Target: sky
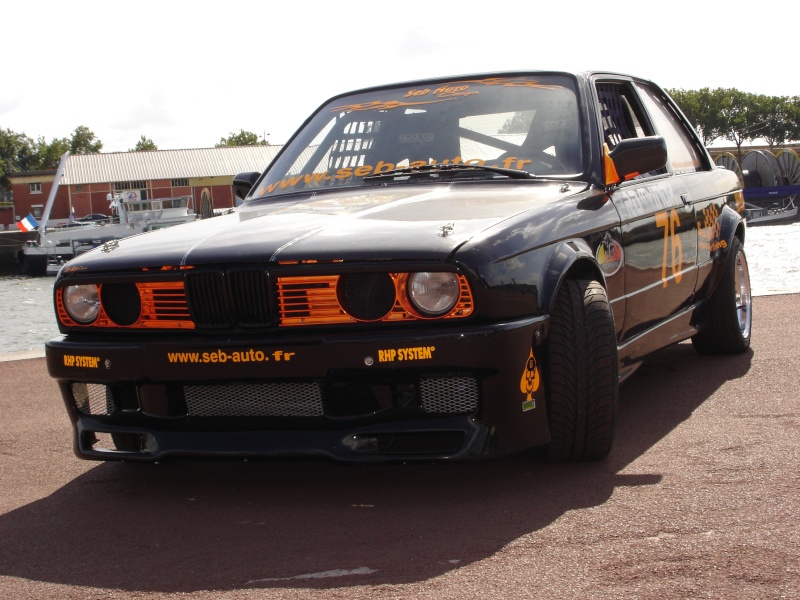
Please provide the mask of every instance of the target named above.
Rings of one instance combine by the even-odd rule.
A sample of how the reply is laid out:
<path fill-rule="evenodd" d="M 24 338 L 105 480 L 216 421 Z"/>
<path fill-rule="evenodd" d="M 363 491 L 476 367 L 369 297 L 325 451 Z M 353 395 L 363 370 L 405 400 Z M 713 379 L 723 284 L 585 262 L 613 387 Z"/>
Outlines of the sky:
<path fill-rule="evenodd" d="M 0 128 L 48 140 L 70 136 L 77 126 L 88 126 L 103 144 L 102 152 L 126 152 L 144 135 L 162 150 L 213 147 L 220 139 L 245 129 L 275 144 L 283 144 L 315 109 L 329 98 L 352 89 L 428 77 L 530 69 L 604 70 L 628 73 L 650 79 L 666 89 L 734 88 L 751 93 L 781 96 L 800 95 L 800 80 L 794 73 L 793 53 L 779 42 L 765 43 L 764 23 L 797 23 L 800 11 L 797 0 L 776 0 L 742 10 L 729 3 L 677 0 L 660 3 L 644 0 L 479 2 L 475 1 L 395 3 L 355 0 L 344 3 L 296 0 L 291 2 L 149 0 L 125 1 L 16 1 L 0 9 L 0 55 L 4 56 L 0 89 Z"/>

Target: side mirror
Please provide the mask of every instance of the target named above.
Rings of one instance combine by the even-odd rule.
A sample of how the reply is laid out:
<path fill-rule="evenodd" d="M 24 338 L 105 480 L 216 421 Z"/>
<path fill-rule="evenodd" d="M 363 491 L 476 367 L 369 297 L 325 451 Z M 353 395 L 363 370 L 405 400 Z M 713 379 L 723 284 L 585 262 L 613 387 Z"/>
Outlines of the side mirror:
<path fill-rule="evenodd" d="M 260 172 L 246 172 L 244 173 L 240 173 L 234 176 L 233 181 L 234 194 L 239 201 L 242 201 L 248 194 L 254 185 L 258 180 L 261 174 Z"/>
<path fill-rule="evenodd" d="M 641 174 L 659 170 L 667 164 L 667 149 L 663 136 L 648 136 L 650 137 L 624 139 L 619 143 L 610 152 L 607 145 L 604 146 L 605 178 L 606 185 L 613 185 L 622 181 L 631 179 Z"/>

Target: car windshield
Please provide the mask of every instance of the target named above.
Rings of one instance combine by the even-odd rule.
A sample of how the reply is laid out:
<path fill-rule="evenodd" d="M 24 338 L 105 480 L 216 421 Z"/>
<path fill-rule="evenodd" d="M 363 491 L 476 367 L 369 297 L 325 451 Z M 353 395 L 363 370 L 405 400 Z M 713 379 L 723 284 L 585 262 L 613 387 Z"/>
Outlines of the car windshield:
<path fill-rule="evenodd" d="M 251 193 L 252 197 L 272 197 L 287 193 L 390 183 L 415 182 L 440 178 L 491 178 L 564 176 L 582 172 L 580 129 L 574 79 L 560 75 L 515 75 L 425 83 L 377 89 L 336 98 L 321 108 L 283 151 Z M 452 167 L 464 164 L 470 168 Z M 431 165 L 448 166 L 440 169 Z"/>

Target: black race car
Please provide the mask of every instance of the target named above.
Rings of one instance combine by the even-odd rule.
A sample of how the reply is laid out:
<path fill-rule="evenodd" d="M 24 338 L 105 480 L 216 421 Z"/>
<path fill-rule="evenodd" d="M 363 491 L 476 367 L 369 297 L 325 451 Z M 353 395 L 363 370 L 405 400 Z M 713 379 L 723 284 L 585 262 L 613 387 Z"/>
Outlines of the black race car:
<path fill-rule="evenodd" d="M 265 172 L 237 175 L 233 184 L 244 201 L 234 214 L 111 242 L 68 263 L 57 277 L 53 295 L 61 335 L 46 343 L 48 371 L 58 382 L 74 427 L 75 453 L 89 459 L 155 460 L 170 455 L 321 455 L 344 460 L 473 459 L 542 447 L 551 460 L 590 460 L 604 458 L 612 446 L 619 385 L 650 352 L 689 338 L 700 353 L 744 353 L 750 344 L 752 307 L 746 257 L 743 195 L 736 174 L 716 167 L 689 124 L 665 92 L 649 81 L 613 73 L 514 72 L 473 75 L 390 85 L 340 95 L 323 104 L 292 137 Z"/>

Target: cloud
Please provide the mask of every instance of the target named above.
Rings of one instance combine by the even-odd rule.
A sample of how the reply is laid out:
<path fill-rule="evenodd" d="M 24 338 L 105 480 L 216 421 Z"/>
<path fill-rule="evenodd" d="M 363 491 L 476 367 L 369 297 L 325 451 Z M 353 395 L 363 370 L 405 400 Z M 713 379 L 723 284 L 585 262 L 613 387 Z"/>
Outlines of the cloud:
<path fill-rule="evenodd" d="M 432 35 L 428 35 L 420 29 L 411 29 L 401 41 L 397 48 L 397 55 L 408 58 L 421 57 L 435 54 L 445 49 L 447 45 L 443 43 L 441 36 L 436 36 L 433 30 Z"/>
<path fill-rule="evenodd" d="M 610 69 L 643 76 L 666 88 L 733 87 L 749 92 L 782 95 L 798 94 L 796 82 L 756 52 L 733 55 L 717 47 L 708 23 L 716 33 L 741 29 L 741 14 L 691 0 L 675 0 L 657 19 L 643 12 L 641 1 L 619 0 L 577 8 L 569 3 L 524 3 L 504 13 L 458 9 L 451 4 L 432 4 L 412 11 L 384 4 L 355 0 L 344 11 L 324 5 L 298 10 L 297 5 L 227 0 L 223 8 L 180 0 L 145 0 L 123 8 L 122 18 L 101 0 L 79 0 L 71 5 L 43 0 L 38 3 L 13 3 L 3 14 L 12 26 L 0 38 L 0 52 L 9 57 L 24 53 L 26 61 L 12 61 L 4 67 L 4 81 L 14 83 L 0 89 L 0 127 L 50 139 L 69 136 L 77 125 L 86 125 L 103 141 L 105 151 L 126 151 L 144 134 L 163 149 L 213 146 L 220 138 L 243 129 L 268 136 L 273 143 L 283 143 L 315 108 L 332 96 L 352 89 L 428 77 L 527 69 Z M 793 0 L 772 0 L 773 14 L 797 12 Z M 221 25 L 237 15 L 246 17 L 247 27 L 230 29 Z M 44 65 L 34 79 L 30 65 Z M 113 25 L 124 21 L 123 33 Z M 28 25 L 37 24 L 34 38 Z"/>
<path fill-rule="evenodd" d="M 18 95 L 8 97 L 4 97 L 0 96 L 0 115 L 5 115 L 13 112 L 19 109 L 22 102 L 22 98 Z"/>
<path fill-rule="evenodd" d="M 164 89 L 158 88 L 139 101 L 135 100 L 127 107 L 117 120 L 112 121 L 112 126 L 124 131 L 139 131 L 143 129 L 175 125 L 176 121 L 173 116 Z"/>

